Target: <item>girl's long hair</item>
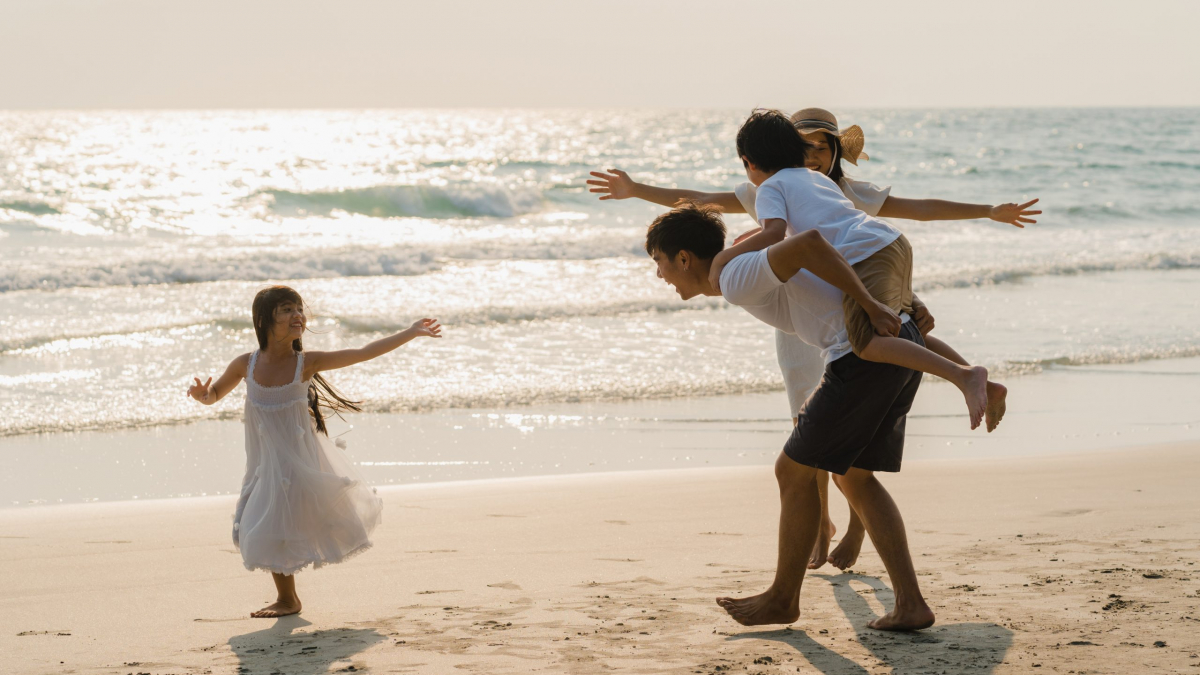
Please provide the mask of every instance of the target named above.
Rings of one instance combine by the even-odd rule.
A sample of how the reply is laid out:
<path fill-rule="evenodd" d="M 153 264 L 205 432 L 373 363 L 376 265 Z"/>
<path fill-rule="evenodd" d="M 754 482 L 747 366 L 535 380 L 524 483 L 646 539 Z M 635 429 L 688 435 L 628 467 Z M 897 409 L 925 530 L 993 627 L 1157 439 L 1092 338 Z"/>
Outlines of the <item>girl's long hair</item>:
<path fill-rule="evenodd" d="M 255 296 L 252 307 L 252 320 L 260 350 L 266 351 L 276 309 L 282 304 L 290 302 L 304 306 L 303 300 L 298 292 L 288 286 L 272 286 L 259 291 Z M 317 431 L 328 434 L 321 408 L 325 407 L 340 418 L 343 411 L 361 412 L 360 402 L 347 399 L 318 373 L 312 377 L 308 392 L 308 400 L 311 414 L 314 419 Z M 298 338 L 292 341 L 292 349 L 297 352 L 303 352 L 302 340 Z M 253 373 L 248 373 L 248 377 L 252 377 Z"/>

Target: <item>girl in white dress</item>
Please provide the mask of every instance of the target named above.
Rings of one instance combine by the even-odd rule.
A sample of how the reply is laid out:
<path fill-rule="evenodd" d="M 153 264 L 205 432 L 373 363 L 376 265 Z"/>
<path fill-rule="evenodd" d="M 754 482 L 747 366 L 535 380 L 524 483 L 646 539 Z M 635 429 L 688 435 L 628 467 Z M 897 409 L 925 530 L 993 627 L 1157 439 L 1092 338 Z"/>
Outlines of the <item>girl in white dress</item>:
<path fill-rule="evenodd" d="M 233 542 L 240 549 L 246 569 L 271 571 L 277 591 L 277 602 L 250 614 L 254 617 L 277 617 L 300 612 L 302 605 L 295 591 L 294 574 L 311 564 L 314 569 L 347 559 L 371 547 L 370 534 L 380 521 L 382 502 L 364 482 L 346 455 L 328 438 L 322 407 L 335 413 L 360 410 L 358 403 L 344 398 L 319 373 L 374 359 L 419 336 L 440 337 L 441 328 L 436 319 L 422 319 L 403 331 L 356 349 L 304 352 L 301 339 L 307 325 L 303 300 L 295 290 L 282 285 L 261 290 L 253 301 L 252 318 L 259 349 L 235 358 L 218 381 L 196 379 L 187 395 L 199 402 L 210 406 L 231 392 L 242 379 L 246 381 L 245 429 L 247 466 L 234 516 Z"/>
<path fill-rule="evenodd" d="M 807 168 L 829 176 L 856 208 L 872 216 L 924 221 L 988 219 L 1022 228 L 1042 211 L 1030 209 L 1038 199 L 1022 204 L 1011 203 L 994 205 L 960 203 L 934 199 L 910 199 L 890 195 L 891 188 L 852 179 L 844 174 L 842 159 L 856 166 L 859 159 L 870 159 L 863 150 L 866 138 L 858 125 L 840 131 L 835 115 L 819 108 L 807 108 L 796 112 L 790 118 L 805 139 L 814 145 L 814 150 L 807 158 Z M 682 189 L 662 188 L 633 181 L 624 170 L 609 169 L 607 173 L 593 171 L 590 192 L 601 194 L 600 200 L 636 198 L 672 208 L 682 200 L 718 205 L 727 213 L 747 213 L 758 224 L 755 210 L 756 188 L 751 182 L 741 183 L 731 192 L 706 192 Z M 825 370 L 819 349 L 803 343 L 798 337 L 776 330 L 776 349 L 794 425 L 798 410 L 819 382 Z M 809 569 L 817 569 L 827 562 L 845 570 L 856 562 L 866 532 L 852 509 L 848 529 L 837 548 L 830 552 L 829 547 L 836 528 L 829 516 L 827 498 L 828 472 L 820 471 L 819 484 L 823 516 L 820 535 L 809 563 Z M 993 430 L 1005 413 L 1007 390 L 1001 385 L 989 383 L 988 393 L 991 408 L 988 419 L 988 431 Z M 926 335 L 934 328 L 934 320 L 927 307 L 914 295 L 914 317 L 921 332 Z M 735 243 L 755 233 L 756 229 L 740 235 Z M 966 363 L 955 352 L 955 362 Z"/>

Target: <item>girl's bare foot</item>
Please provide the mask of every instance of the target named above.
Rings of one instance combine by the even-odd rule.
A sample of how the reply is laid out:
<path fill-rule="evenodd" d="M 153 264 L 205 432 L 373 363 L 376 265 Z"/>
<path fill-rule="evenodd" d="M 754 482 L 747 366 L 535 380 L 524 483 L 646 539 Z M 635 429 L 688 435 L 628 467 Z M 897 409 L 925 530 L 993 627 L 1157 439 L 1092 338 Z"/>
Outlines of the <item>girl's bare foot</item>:
<path fill-rule="evenodd" d="M 987 391 L 987 369 L 981 366 L 964 368 L 965 373 L 961 381 L 956 383 L 964 395 L 968 407 L 971 430 L 977 429 L 983 419 L 988 402 Z"/>
<path fill-rule="evenodd" d="M 759 595 L 737 599 L 725 597 L 717 598 L 716 602 L 738 623 L 748 626 L 779 624 L 791 624 L 799 618 L 798 597 L 781 598 L 769 590 Z"/>
<path fill-rule="evenodd" d="M 864 538 L 863 530 L 856 530 L 850 529 L 846 534 L 835 549 L 828 555 L 828 562 L 835 567 L 844 571 L 852 567 L 857 561 Z"/>
<path fill-rule="evenodd" d="M 819 530 L 818 537 L 808 564 L 808 569 L 817 569 L 823 566 L 827 562 L 829 548 L 832 538 L 836 532 L 836 527 L 831 520 L 826 519 Z"/>
<path fill-rule="evenodd" d="M 253 618 L 275 618 L 300 613 L 302 605 L 298 598 L 286 601 L 280 600 L 257 611 L 250 613 Z"/>
<path fill-rule="evenodd" d="M 935 615 L 928 606 L 923 603 L 918 607 L 901 609 L 896 607 L 890 612 L 868 624 L 869 628 L 885 631 L 911 631 L 920 630 L 932 626 L 935 621 Z"/>
<path fill-rule="evenodd" d="M 995 429 L 1003 418 L 1006 410 L 1006 400 L 1007 390 L 1005 386 L 994 382 L 989 381 L 986 388 L 987 394 L 987 403 L 985 412 L 987 431 L 990 433 Z"/>

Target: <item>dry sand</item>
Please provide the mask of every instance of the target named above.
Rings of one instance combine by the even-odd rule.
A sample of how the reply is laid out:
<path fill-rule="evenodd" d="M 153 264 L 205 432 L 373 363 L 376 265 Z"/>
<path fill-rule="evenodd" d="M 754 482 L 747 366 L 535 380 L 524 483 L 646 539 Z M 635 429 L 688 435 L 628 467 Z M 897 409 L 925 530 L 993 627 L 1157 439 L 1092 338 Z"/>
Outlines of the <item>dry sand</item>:
<path fill-rule="evenodd" d="M 916 634 L 883 634 L 864 627 L 893 601 L 887 578 L 869 543 L 853 573 L 819 569 L 805 582 L 801 619 L 789 628 L 747 629 L 734 623 L 712 602 L 715 595 L 757 592 L 769 584 L 774 564 L 778 502 L 769 466 L 567 476 L 412 486 L 382 490 L 387 510 L 373 550 L 345 564 L 298 575 L 304 613 L 279 620 L 249 619 L 247 614 L 273 598 L 266 574 L 245 572 L 229 540 L 231 497 L 42 507 L 0 511 L 0 649 L 4 673 L 99 673 L 552 672 L 1095 673 L 1200 672 L 1200 530 L 1199 455 L 1193 443 L 1009 461 L 978 459 L 916 461 L 886 481 L 904 511 L 923 589 L 938 615 L 938 625 Z M 845 502 L 836 498 L 835 518 L 845 523 Z"/>

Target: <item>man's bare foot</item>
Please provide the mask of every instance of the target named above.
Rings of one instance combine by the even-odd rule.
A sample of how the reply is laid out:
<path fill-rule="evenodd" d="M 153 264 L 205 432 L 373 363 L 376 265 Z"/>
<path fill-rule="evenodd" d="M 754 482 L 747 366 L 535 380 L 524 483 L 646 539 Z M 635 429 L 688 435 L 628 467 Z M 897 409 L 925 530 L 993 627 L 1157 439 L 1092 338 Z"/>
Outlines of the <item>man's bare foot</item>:
<path fill-rule="evenodd" d="M 828 555 L 828 562 L 838 569 L 845 571 L 855 564 L 859 556 L 864 537 L 863 531 L 850 529 L 845 535 L 834 550 Z"/>
<path fill-rule="evenodd" d="M 291 601 L 278 601 L 250 614 L 255 618 L 275 618 L 300 613 L 302 605 L 298 598 Z"/>
<path fill-rule="evenodd" d="M 836 527 L 831 520 L 826 519 L 819 530 L 818 537 L 808 564 L 808 569 L 817 569 L 823 566 L 827 561 L 829 548 L 832 538 L 836 532 Z"/>
<path fill-rule="evenodd" d="M 725 597 L 717 598 L 716 602 L 737 622 L 746 626 L 777 624 L 791 624 L 799 618 L 798 597 L 781 600 L 768 590 L 762 594 L 740 599 Z"/>
<path fill-rule="evenodd" d="M 990 433 L 995 429 L 1003 418 L 1006 410 L 1006 402 L 1007 390 L 1005 386 L 994 382 L 987 382 L 987 404 L 985 413 L 987 430 Z"/>
<path fill-rule="evenodd" d="M 919 630 L 933 626 L 936 617 L 930 608 L 922 603 L 922 607 L 903 610 L 895 609 L 882 617 L 876 619 L 868 624 L 869 628 L 884 631 L 912 631 Z"/>
<path fill-rule="evenodd" d="M 965 397 L 969 412 L 971 430 L 977 429 L 983 419 L 987 405 L 987 369 L 981 366 L 965 368 L 966 374 L 958 385 Z"/>

